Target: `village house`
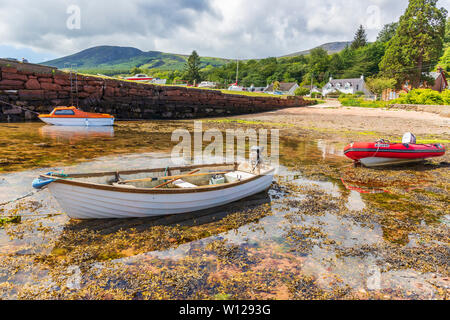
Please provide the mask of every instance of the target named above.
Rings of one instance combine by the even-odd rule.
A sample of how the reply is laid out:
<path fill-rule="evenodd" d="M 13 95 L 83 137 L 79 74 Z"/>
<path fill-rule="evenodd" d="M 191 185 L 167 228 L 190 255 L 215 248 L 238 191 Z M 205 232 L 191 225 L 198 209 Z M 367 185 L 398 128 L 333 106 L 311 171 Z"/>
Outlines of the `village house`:
<path fill-rule="evenodd" d="M 450 88 L 448 81 L 446 78 L 444 70 L 439 66 L 437 72 L 424 73 L 424 75 L 434 80 L 433 83 L 428 83 L 425 81 L 420 84 L 419 88 L 426 88 L 441 92 L 445 90 Z M 408 93 L 412 88 L 411 84 L 407 80 L 401 89 L 399 90 L 388 89 L 383 92 L 382 96 L 382 100 L 387 101 L 399 98 L 400 94 L 404 93 Z"/>
<path fill-rule="evenodd" d="M 358 92 L 362 92 L 366 95 L 370 95 L 371 93 L 367 88 L 365 82 L 364 75 L 359 78 L 349 79 L 334 79 L 330 76 L 330 80 L 322 89 L 322 95 L 325 96 L 333 93 L 338 94 L 342 93 L 347 94 L 354 94 Z"/>
<path fill-rule="evenodd" d="M 311 89 L 311 86 L 309 85 L 304 85 L 303 88 L 310 90 L 310 96 L 313 92 L 314 93 L 322 94 L 322 90 L 320 89 L 316 86 L 314 85 Z"/>
<path fill-rule="evenodd" d="M 296 83 L 295 82 L 291 83 L 280 82 L 280 86 L 278 90 L 276 90 L 277 91 L 280 92 L 285 95 L 294 95 L 294 93 L 297 88 L 299 88 L 299 85 Z M 264 90 L 266 93 L 273 92 L 275 91 L 274 89 L 274 85 L 273 83 L 270 85 Z"/>

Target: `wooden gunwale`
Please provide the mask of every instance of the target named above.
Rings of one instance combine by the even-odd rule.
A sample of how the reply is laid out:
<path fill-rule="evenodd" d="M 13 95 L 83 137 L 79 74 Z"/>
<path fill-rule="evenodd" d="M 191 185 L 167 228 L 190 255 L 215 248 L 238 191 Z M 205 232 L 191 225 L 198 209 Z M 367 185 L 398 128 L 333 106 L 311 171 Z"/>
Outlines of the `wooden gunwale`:
<path fill-rule="evenodd" d="M 237 182 L 220 185 L 204 186 L 200 186 L 196 188 L 178 189 L 171 189 L 167 188 L 163 189 L 137 188 L 132 189 L 102 184 L 98 184 L 71 180 L 58 179 L 51 183 L 58 183 L 75 186 L 92 189 L 109 191 L 113 192 L 147 194 L 180 194 L 215 191 L 231 188 L 241 185 L 263 178 L 265 174 L 269 174 L 274 172 L 275 168 L 270 168 L 262 174 Z M 68 175 L 67 178 L 97 177 L 116 174 L 118 172 L 112 172 L 108 173 L 86 174 L 80 174 Z M 216 164 L 214 165 L 206 165 L 171 168 L 171 170 L 178 170 L 202 168 L 220 166 L 224 166 L 227 164 Z M 158 172 L 166 168 L 158 169 L 153 169 L 130 171 L 124 171 L 118 173 L 120 174 L 130 174 L 148 172 Z M 51 176 L 41 175 L 41 177 L 52 179 L 56 178 Z"/>
<path fill-rule="evenodd" d="M 151 173 L 163 171 L 167 168 L 153 168 L 151 169 L 144 169 L 134 170 L 120 171 L 106 172 L 90 173 L 70 174 L 63 176 L 66 178 L 80 178 L 97 177 L 110 176 L 110 175 L 114 176 L 115 174 L 130 175 L 142 173 Z M 220 166 L 235 166 L 239 163 L 229 163 L 231 164 L 223 163 L 219 164 L 211 164 L 197 165 L 177 167 L 170 167 L 169 169 L 173 171 L 182 170 L 187 171 L 191 171 L 198 168 L 208 168 Z M 58 177 L 57 175 L 50 177 L 52 176 L 41 175 L 41 177 L 52 178 Z"/>

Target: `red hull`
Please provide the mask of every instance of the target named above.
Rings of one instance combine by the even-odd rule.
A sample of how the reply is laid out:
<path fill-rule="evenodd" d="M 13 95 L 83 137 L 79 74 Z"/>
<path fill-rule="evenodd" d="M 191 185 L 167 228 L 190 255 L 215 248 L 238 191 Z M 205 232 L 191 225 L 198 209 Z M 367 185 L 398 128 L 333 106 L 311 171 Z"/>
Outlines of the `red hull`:
<path fill-rule="evenodd" d="M 373 143 L 365 142 L 359 142 L 357 143 L 352 143 L 344 149 L 344 154 L 349 158 L 358 161 L 365 158 L 372 158 L 374 157 L 396 159 L 424 159 L 434 157 L 439 157 L 444 155 L 446 151 L 442 145 L 438 144 L 428 144 L 424 145 L 393 143 L 377 142 Z"/>

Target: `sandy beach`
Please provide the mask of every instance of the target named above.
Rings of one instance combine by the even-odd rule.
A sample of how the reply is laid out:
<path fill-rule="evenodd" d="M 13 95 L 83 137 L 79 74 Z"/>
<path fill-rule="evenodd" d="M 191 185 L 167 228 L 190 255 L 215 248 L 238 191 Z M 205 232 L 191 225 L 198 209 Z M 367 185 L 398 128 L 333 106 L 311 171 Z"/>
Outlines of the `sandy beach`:
<path fill-rule="evenodd" d="M 448 139 L 450 135 L 450 119 L 434 113 L 400 110 L 391 110 L 371 108 L 347 107 L 342 107 L 338 101 L 327 101 L 326 103 L 310 107 L 285 109 L 271 112 L 235 117 L 243 119 L 266 121 L 290 124 L 298 127 L 340 130 L 368 131 L 390 135 L 401 135 L 406 132 L 413 132 L 416 136 L 425 135 L 441 135 L 443 139 Z"/>

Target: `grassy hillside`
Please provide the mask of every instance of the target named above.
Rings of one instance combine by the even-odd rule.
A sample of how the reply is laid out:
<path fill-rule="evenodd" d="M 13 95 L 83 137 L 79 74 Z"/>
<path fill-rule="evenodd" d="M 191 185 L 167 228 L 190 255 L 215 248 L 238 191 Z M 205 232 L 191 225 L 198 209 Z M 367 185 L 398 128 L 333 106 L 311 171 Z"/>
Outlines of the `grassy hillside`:
<path fill-rule="evenodd" d="M 346 47 L 351 45 L 351 41 L 347 41 L 343 42 L 333 42 L 324 44 L 313 49 L 315 49 L 319 48 L 323 49 L 328 52 L 328 54 L 338 53 L 345 49 Z M 294 53 L 284 56 L 282 57 L 292 57 L 310 54 L 312 49 L 311 50 L 307 50 Z"/>
<path fill-rule="evenodd" d="M 73 55 L 41 63 L 41 64 L 56 67 L 62 69 L 71 67 L 85 73 L 94 74 L 99 73 L 108 75 L 127 74 L 133 67 L 137 67 L 147 69 L 156 69 L 164 71 L 182 70 L 184 66 L 188 56 L 177 54 L 172 54 L 154 51 L 145 52 L 135 48 L 127 47 L 105 46 L 100 46 L 84 50 Z M 215 67 L 225 65 L 230 60 L 217 58 L 201 57 L 201 67 L 211 66 Z"/>
<path fill-rule="evenodd" d="M 109 75 L 128 74 L 132 68 L 137 67 L 143 69 L 153 69 L 159 72 L 172 71 L 182 71 L 188 56 L 186 55 L 165 53 L 157 51 L 153 51 L 145 52 L 135 48 L 129 47 L 107 46 L 99 46 L 84 50 L 78 53 L 72 55 L 49 61 L 43 62 L 40 64 L 56 67 L 60 69 L 68 68 L 72 68 L 84 73 L 93 74 L 102 74 Z M 220 67 L 232 61 L 227 59 L 208 57 L 201 57 L 201 68 L 212 67 Z M 344 49 L 350 42 L 334 42 L 325 44 L 318 47 L 324 49 L 330 53 L 338 52 Z M 311 50 L 291 54 L 284 57 L 292 57 L 310 54 Z"/>

